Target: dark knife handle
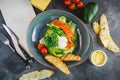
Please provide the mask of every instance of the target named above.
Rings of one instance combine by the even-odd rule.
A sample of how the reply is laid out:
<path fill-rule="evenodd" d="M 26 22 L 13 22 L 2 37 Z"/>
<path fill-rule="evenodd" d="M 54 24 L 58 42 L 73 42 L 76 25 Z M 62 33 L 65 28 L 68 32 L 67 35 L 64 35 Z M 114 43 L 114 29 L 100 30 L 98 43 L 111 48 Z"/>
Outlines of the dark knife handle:
<path fill-rule="evenodd" d="M 33 63 L 34 62 L 33 57 L 31 57 L 23 47 L 19 44 L 20 45 L 18 45 L 24 54 L 24 56 L 28 59 L 26 60 L 24 61 L 26 62 Z"/>

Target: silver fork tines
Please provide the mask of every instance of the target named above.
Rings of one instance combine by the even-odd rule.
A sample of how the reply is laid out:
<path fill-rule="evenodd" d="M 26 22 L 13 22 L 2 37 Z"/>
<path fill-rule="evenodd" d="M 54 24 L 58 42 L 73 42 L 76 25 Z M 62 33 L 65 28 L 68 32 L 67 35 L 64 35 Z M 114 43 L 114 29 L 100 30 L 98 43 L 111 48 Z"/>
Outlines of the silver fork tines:
<path fill-rule="evenodd" d="M 4 44 L 8 45 L 10 49 L 14 52 L 15 52 L 15 51 L 10 44 L 9 39 L 1 33 L 0 34 L 0 39 Z"/>

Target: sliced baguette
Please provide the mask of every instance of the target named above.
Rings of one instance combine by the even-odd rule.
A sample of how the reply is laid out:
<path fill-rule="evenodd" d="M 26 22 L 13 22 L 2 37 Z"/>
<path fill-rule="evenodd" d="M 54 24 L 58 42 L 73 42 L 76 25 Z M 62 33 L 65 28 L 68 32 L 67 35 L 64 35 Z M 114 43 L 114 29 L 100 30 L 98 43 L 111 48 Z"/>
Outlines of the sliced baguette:
<path fill-rule="evenodd" d="M 100 17 L 100 28 L 101 30 L 105 30 L 109 31 L 109 28 L 107 19 L 105 14 L 102 14 Z"/>
<path fill-rule="evenodd" d="M 100 31 L 99 36 L 100 40 L 104 46 L 106 48 L 110 50 L 111 51 L 116 52 L 120 52 L 120 49 L 113 40 L 110 34 L 109 28 L 106 16 L 103 14 L 102 14 L 100 18 Z"/>
<path fill-rule="evenodd" d="M 108 44 L 107 49 L 109 49 L 111 51 L 116 52 L 120 52 L 120 49 L 113 40 L 114 39 L 111 39 L 109 45 Z"/>
<path fill-rule="evenodd" d="M 99 34 L 100 30 L 100 26 L 98 22 L 94 21 L 96 22 L 93 22 L 93 29 L 96 34 Z"/>
<path fill-rule="evenodd" d="M 110 33 L 108 31 L 104 30 L 100 30 L 99 37 L 100 40 L 105 48 L 107 48 L 110 43 L 111 37 L 110 38 Z"/>
<path fill-rule="evenodd" d="M 80 59 L 81 59 L 79 55 L 75 55 L 75 54 L 70 53 L 68 54 L 63 55 L 65 56 L 60 57 L 61 60 L 66 62 L 75 61 L 80 61 Z"/>
<path fill-rule="evenodd" d="M 46 60 L 57 68 L 64 73 L 68 75 L 69 73 L 70 75 L 70 72 L 67 66 L 64 62 L 61 62 L 63 61 L 58 58 L 51 55 L 46 55 L 45 57 L 45 61 Z"/>
<path fill-rule="evenodd" d="M 24 74 L 18 78 L 20 79 L 18 80 L 39 80 L 51 77 L 54 73 L 55 72 L 49 69 L 43 69 L 39 71 L 37 70 Z"/>

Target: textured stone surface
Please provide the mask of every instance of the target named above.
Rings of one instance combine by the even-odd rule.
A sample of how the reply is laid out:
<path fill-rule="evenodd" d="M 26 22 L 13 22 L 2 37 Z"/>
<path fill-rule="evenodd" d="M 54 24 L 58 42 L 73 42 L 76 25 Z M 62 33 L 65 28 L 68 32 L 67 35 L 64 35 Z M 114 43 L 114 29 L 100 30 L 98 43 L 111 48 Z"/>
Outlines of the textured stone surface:
<path fill-rule="evenodd" d="M 71 74 L 69 75 L 65 75 L 58 70 L 56 69 L 51 69 L 55 71 L 55 75 L 48 79 L 45 80 L 120 80 L 120 53 L 116 54 L 118 53 L 114 54 L 114 53 L 109 51 L 99 44 L 98 41 L 96 34 L 94 33 L 92 29 L 91 24 L 86 24 L 92 34 L 92 35 L 94 42 L 94 50 L 99 49 L 101 49 L 106 52 L 107 56 L 108 56 L 108 60 L 104 67 L 96 67 L 91 64 L 89 60 L 75 67 L 70 68 Z M 40 64 L 36 61 L 32 64 L 31 63 L 32 68 L 30 69 L 25 69 L 25 65 L 24 64 L 18 57 L 18 55 L 17 55 L 10 50 L 8 46 L 4 45 L 0 40 L 0 80 L 17 80 L 18 77 L 22 74 L 33 70 L 47 68 L 47 67 Z M 106 14 L 108 21 L 110 29 L 111 36 L 112 36 L 114 40 L 120 48 L 120 35 L 119 37 L 120 31 L 120 4 L 119 6 L 120 1 L 118 0 L 82 0 L 86 5 L 89 2 L 94 1 L 99 4 L 99 9 L 98 13 L 94 19 L 93 21 L 99 21 L 99 18 L 102 13 Z M 71 12 L 72 13 L 78 17 L 82 20 L 83 20 L 82 15 L 82 10 L 69 11 L 67 7 L 62 3 L 62 0 L 52 0 L 52 1 L 48 7 L 47 10 L 52 9 L 59 9 Z M 7 37 L 9 37 L 2 27 L 2 23 L 4 23 L 4 21 L 1 14 L 0 15 L 0 32 L 4 33 Z M 36 13 L 37 14 L 41 12 L 41 11 L 37 10 L 39 9 L 34 8 Z"/>

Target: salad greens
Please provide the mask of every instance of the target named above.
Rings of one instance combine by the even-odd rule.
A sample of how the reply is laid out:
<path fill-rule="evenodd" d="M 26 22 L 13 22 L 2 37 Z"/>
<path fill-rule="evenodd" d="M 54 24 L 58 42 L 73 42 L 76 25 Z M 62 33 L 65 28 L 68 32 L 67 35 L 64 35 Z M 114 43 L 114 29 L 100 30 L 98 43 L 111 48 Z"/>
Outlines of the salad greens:
<path fill-rule="evenodd" d="M 44 37 L 43 38 L 43 43 L 47 48 L 49 53 L 54 56 L 57 57 L 57 56 L 61 56 L 68 53 L 72 53 L 74 49 L 76 46 L 77 33 L 76 28 L 76 24 L 71 21 L 67 22 L 67 20 L 65 16 L 60 16 L 62 17 L 59 17 L 58 21 L 62 22 L 65 26 L 66 24 L 69 29 L 70 27 L 71 32 L 72 30 L 73 37 L 68 37 L 70 36 L 66 35 L 65 31 L 69 31 L 67 29 L 65 30 L 64 28 L 64 31 L 62 27 L 61 29 L 60 27 L 56 25 L 51 22 L 52 23 L 47 24 L 48 28 L 46 32 Z M 70 48 L 66 48 L 66 46 L 69 44 L 68 41 L 70 38 L 72 42 L 73 43 L 71 47 Z"/>

